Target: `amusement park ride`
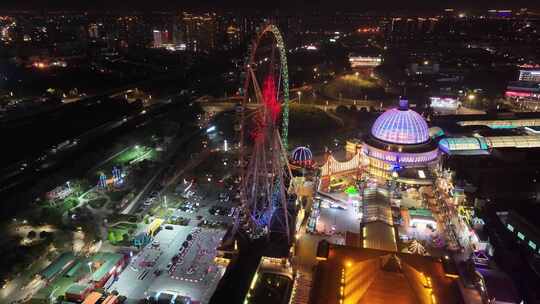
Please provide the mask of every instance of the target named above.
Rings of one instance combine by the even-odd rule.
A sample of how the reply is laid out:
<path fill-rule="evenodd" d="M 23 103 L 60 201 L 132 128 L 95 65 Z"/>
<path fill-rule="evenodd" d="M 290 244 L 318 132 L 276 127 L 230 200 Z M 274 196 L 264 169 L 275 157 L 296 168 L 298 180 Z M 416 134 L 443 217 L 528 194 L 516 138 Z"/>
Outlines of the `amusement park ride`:
<path fill-rule="evenodd" d="M 290 239 L 292 223 L 290 212 L 290 196 L 288 192 L 291 178 L 291 173 L 287 158 L 287 149 L 289 113 L 289 86 L 286 51 L 282 36 L 277 27 L 271 23 L 263 26 L 251 45 L 245 67 L 245 74 L 242 103 L 240 114 L 240 130 L 239 134 L 240 150 L 240 166 L 241 170 L 240 195 L 242 210 L 237 218 L 235 230 L 239 229 L 253 239 L 268 235 L 273 232 L 285 234 Z"/>

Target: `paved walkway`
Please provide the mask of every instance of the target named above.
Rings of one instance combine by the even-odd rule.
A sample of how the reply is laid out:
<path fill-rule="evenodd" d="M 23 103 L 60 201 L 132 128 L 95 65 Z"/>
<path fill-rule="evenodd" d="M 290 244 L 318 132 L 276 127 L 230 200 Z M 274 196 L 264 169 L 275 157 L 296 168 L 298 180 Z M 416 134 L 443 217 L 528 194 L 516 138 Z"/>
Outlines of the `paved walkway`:
<path fill-rule="evenodd" d="M 298 271 L 296 275 L 295 280 L 293 286 L 293 292 L 291 296 L 290 304 L 305 304 L 309 303 L 309 298 L 312 285 L 312 276 L 311 272 Z"/>

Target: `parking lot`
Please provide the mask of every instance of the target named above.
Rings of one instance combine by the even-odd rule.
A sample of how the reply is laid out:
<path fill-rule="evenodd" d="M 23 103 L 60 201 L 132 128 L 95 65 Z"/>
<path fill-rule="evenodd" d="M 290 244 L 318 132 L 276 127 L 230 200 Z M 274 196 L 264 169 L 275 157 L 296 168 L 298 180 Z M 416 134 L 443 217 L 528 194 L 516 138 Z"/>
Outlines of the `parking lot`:
<path fill-rule="evenodd" d="M 153 241 L 131 259 L 129 266 L 124 270 L 117 281 L 110 287 L 109 291 L 116 290 L 127 297 L 127 303 L 137 303 L 139 299 L 150 297 L 157 297 L 165 293 L 174 296 L 183 296 L 202 303 L 208 302 L 225 271 L 225 267 L 214 262 L 218 248 L 226 230 L 173 225 L 164 225 L 163 229 L 157 233 Z"/>
<path fill-rule="evenodd" d="M 217 182 L 205 182 L 201 184 L 194 184 L 190 186 L 188 191 L 184 191 L 183 188 L 178 189 L 173 193 L 168 193 L 169 200 L 179 200 L 183 201 L 173 212 L 172 217 L 190 219 L 190 225 L 194 226 L 201 224 L 207 227 L 226 227 L 232 224 L 234 219 L 234 212 L 237 212 L 237 206 L 228 190 L 223 187 Z M 189 191 L 189 195 L 185 194 Z"/>

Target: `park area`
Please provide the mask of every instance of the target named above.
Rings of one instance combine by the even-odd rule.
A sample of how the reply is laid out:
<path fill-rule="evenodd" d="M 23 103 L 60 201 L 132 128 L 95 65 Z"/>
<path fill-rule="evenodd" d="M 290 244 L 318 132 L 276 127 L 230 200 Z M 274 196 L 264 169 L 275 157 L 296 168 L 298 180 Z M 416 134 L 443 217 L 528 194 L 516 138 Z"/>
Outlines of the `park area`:
<path fill-rule="evenodd" d="M 141 145 L 133 145 L 123 150 L 104 162 L 98 166 L 98 169 L 94 173 L 98 176 L 103 173 L 107 176 L 112 174 L 113 169 L 116 167 L 126 170 L 132 166 L 133 166 L 144 161 L 154 161 L 157 159 L 158 153 L 155 149 L 147 146 Z"/>
<path fill-rule="evenodd" d="M 63 214 L 81 206 L 85 205 L 95 210 L 106 208 L 114 210 L 118 210 L 122 209 L 133 195 L 131 189 L 137 186 L 138 181 L 148 172 L 147 170 L 154 165 L 153 161 L 157 159 L 158 153 L 155 149 L 147 146 L 139 145 L 133 145 L 121 151 L 99 165 L 84 178 L 70 180 L 63 184 L 53 189 L 46 194 L 42 206 L 43 208 L 56 209 L 56 213 Z"/>
<path fill-rule="evenodd" d="M 145 160 L 152 160 L 156 158 L 157 154 L 155 150 L 151 147 L 135 145 L 119 155 L 113 159 L 112 163 L 119 165 L 128 165 Z"/>
<path fill-rule="evenodd" d="M 318 107 L 301 104 L 290 104 L 290 111 L 289 134 L 289 147 L 308 146 L 314 154 L 321 155 L 325 150 L 325 148 L 336 149 L 340 143 L 344 143 L 346 139 L 353 137 L 358 135 L 358 120 L 356 114 L 359 112 L 353 111 L 349 111 L 351 115 L 344 117 L 340 112 L 328 111 L 324 111 Z M 341 106 L 338 109 L 342 108 L 348 111 L 349 107 Z"/>
<path fill-rule="evenodd" d="M 357 73 L 353 74 L 349 74 L 338 77 L 322 87 L 322 93 L 329 98 L 336 100 L 353 100 L 380 99 L 384 97 L 384 89 L 379 85 L 379 81 L 375 78 L 367 75 Z"/>
<path fill-rule="evenodd" d="M 138 226 L 136 223 L 126 222 L 119 222 L 109 226 L 108 233 L 108 239 L 111 244 L 115 245 L 122 244 L 129 245 L 129 242 L 136 231 Z"/>

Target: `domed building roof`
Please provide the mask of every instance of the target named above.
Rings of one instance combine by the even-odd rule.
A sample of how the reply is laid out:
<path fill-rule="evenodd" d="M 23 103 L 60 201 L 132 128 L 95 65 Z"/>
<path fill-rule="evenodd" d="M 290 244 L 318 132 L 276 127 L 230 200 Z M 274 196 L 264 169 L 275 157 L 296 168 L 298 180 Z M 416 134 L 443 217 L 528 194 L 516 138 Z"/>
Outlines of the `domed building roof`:
<path fill-rule="evenodd" d="M 408 108 L 408 101 L 402 98 L 398 108 L 389 109 L 378 117 L 372 127 L 371 132 L 374 137 L 385 142 L 400 144 L 419 144 L 427 142 L 430 139 L 429 134 L 429 129 L 427 124 L 423 117 L 416 112 Z"/>

